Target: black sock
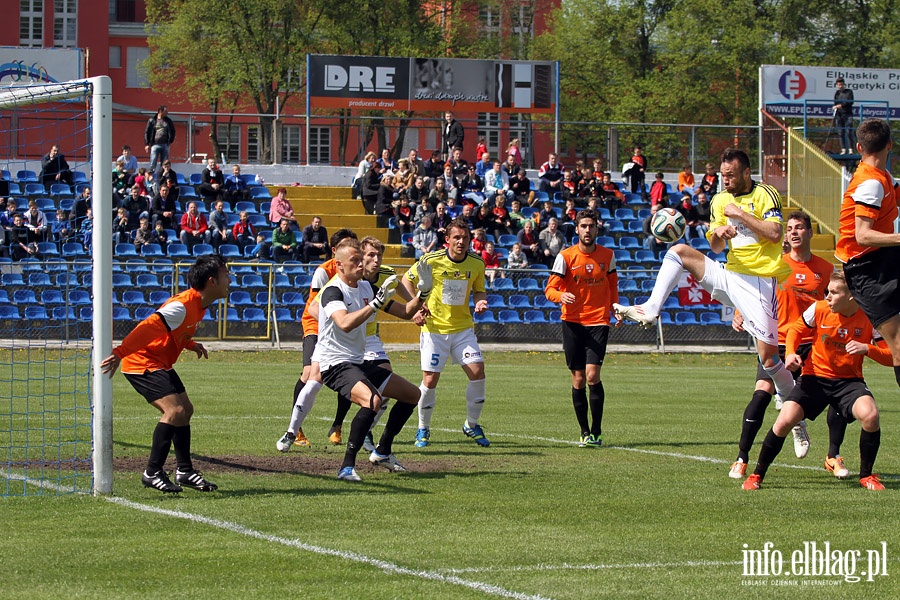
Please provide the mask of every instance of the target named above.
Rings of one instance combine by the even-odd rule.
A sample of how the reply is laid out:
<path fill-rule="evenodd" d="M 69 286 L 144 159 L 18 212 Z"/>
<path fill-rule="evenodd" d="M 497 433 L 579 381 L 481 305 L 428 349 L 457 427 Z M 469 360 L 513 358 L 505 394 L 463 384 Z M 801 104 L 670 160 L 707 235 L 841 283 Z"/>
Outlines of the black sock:
<path fill-rule="evenodd" d="M 353 403 L 347 398 L 339 393 L 337 401 L 336 415 L 332 425 L 333 428 L 341 428 L 343 423 Z"/>
<path fill-rule="evenodd" d="M 161 470 L 162 470 L 171 447 L 174 434 L 176 428 L 170 424 L 159 422 L 154 430 L 149 458 L 146 471 L 150 476 Z"/>
<path fill-rule="evenodd" d="M 829 406 L 826 419 L 829 430 L 829 448 L 827 456 L 832 458 L 840 455 L 840 449 L 845 437 L 846 430 L 848 423 L 844 417 L 835 411 L 833 407 Z"/>
<path fill-rule="evenodd" d="M 770 428 L 763 442 L 761 447 L 757 465 L 754 471 L 754 473 L 764 477 L 769 466 L 781 451 L 786 438 L 777 436 L 771 428 Z"/>
<path fill-rule="evenodd" d="M 602 435 L 602 422 L 605 398 L 605 392 L 601 380 L 595 384 L 589 386 L 589 402 L 592 420 L 591 421 L 591 434 L 598 437 Z"/>
<path fill-rule="evenodd" d="M 392 453 L 392 443 L 397 434 L 400 432 L 413 413 L 417 405 L 396 401 L 388 414 L 388 419 L 384 429 L 383 434 L 376 448 L 377 452 L 382 455 L 388 455 Z"/>
<path fill-rule="evenodd" d="M 767 408 L 771 401 L 772 395 L 764 390 L 756 390 L 753 394 L 751 399 L 744 411 L 741 430 L 738 459 L 747 464 L 749 460 L 749 452 L 756 437 L 764 421 L 764 415 Z"/>
<path fill-rule="evenodd" d="M 894 368 L 895 378 L 897 382 L 899 386 L 900 384 L 900 366 L 895 366 L 894 365 L 893 370 Z"/>
<path fill-rule="evenodd" d="M 172 442 L 176 458 L 176 464 L 179 471 L 184 472 L 193 470 L 192 461 L 190 456 L 191 446 L 191 429 L 189 424 L 185 426 L 176 427 L 172 438 Z"/>
<path fill-rule="evenodd" d="M 342 468 L 349 466 L 354 468 L 357 452 L 361 449 L 365 439 L 366 434 L 372 426 L 376 413 L 369 408 L 361 407 L 351 423 L 351 431 L 348 440 L 344 460 L 342 464 Z"/>
<path fill-rule="evenodd" d="M 291 404 L 292 410 L 295 405 L 298 397 L 302 390 L 305 385 L 305 383 L 302 379 L 298 379 L 296 383 L 294 388 L 294 392 L 293 396 L 291 400 Z"/>
<path fill-rule="evenodd" d="M 860 451 L 860 480 L 871 475 L 872 475 L 873 466 L 875 461 L 880 444 L 881 433 L 880 429 L 872 433 L 861 429 L 859 445 Z"/>
<path fill-rule="evenodd" d="M 575 414 L 583 436 L 588 435 L 590 431 L 588 420 L 588 407 L 587 392 L 586 388 L 579 389 L 575 388 L 572 388 L 572 397 Z"/>

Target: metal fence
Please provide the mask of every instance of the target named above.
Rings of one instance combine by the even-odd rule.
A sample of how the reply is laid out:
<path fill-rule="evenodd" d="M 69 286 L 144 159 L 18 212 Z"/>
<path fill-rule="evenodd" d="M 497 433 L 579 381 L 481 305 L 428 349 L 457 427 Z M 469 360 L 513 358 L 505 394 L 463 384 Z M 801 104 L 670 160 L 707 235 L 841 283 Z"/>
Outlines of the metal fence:
<path fill-rule="evenodd" d="M 838 225 L 844 182 L 844 173 L 842 167 L 824 153 L 818 146 L 803 138 L 801 128 L 791 128 L 788 132 L 787 196 L 791 203 L 798 205 L 817 221 L 822 230 L 836 236 L 838 235 Z"/>

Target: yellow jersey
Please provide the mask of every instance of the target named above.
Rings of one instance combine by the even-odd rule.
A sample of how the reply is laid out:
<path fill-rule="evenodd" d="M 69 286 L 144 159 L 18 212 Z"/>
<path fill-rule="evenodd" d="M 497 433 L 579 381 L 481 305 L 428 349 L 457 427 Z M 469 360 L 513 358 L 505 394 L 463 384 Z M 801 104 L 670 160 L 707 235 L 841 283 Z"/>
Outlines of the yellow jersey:
<path fill-rule="evenodd" d="M 775 277 L 779 281 L 784 280 L 791 272 L 791 267 L 782 259 L 782 244 L 762 239 L 747 227 L 724 216 L 724 207 L 730 203 L 734 203 L 742 209 L 763 221 L 780 223 L 783 227 L 782 207 L 779 194 L 772 186 L 753 181 L 750 190 L 745 194 L 736 196 L 724 191 L 717 194 L 712 198 L 710 226 L 706 235 L 708 240 L 712 239 L 716 228 L 727 225 L 733 225 L 737 230 L 737 235 L 728 241 L 729 251 L 726 269 L 737 273 L 765 277 Z"/>
<path fill-rule="evenodd" d="M 451 259 L 447 250 L 443 248 L 423 255 L 419 260 L 404 276 L 414 284 L 418 279 L 418 267 L 424 261 L 431 266 L 433 277 L 433 289 L 425 305 L 432 314 L 426 321 L 423 329 L 429 333 L 448 334 L 459 332 L 473 327 L 473 321 L 469 305 L 469 301 L 473 293 L 485 293 L 485 265 L 483 259 L 473 252 L 467 252 L 464 258 L 458 262 Z"/>
<path fill-rule="evenodd" d="M 396 274 L 395 268 L 382 265 L 374 279 L 367 279 L 371 285 L 374 293 L 377 293 L 379 289 L 386 279 Z M 366 323 L 366 337 L 378 335 L 378 324 L 374 316 Z M 382 307 L 383 312 L 387 312 L 393 300 L 392 300 Z"/>

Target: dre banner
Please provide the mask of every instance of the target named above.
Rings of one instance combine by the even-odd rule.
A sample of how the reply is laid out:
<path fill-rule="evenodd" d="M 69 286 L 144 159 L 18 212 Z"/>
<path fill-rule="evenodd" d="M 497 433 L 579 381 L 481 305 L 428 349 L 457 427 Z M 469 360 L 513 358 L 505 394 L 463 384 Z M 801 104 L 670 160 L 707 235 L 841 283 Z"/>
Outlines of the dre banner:
<path fill-rule="evenodd" d="M 779 65 L 762 65 L 760 69 L 760 81 L 761 107 L 772 115 L 784 117 L 832 118 L 836 78 L 843 77 L 846 87 L 853 91 L 854 97 L 853 111 L 855 119 L 873 117 L 885 118 L 888 113 L 891 119 L 900 118 L 900 70 L 832 67 L 818 67 Z"/>
<path fill-rule="evenodd" d="M 557 63 L 551 62 L 454 59 L 368 57 L 358 56 L 308 55 L 308 84 L 310 107 L 315 108 L 356 108 L 368 110 L 405 110 L 438 111 L 453 109 L 475 112 L 525 112 L 554 114 L 556 109 Z"/>

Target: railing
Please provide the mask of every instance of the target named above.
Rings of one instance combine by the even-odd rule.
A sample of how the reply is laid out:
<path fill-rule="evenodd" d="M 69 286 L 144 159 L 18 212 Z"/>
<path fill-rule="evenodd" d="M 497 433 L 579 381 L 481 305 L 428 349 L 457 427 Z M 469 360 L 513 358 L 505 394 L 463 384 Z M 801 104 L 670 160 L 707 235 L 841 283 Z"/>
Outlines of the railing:
<path fill-rule="evenodd" d="M 802 137 L 802 128 L 789 128 L 788 133 L 787 172 L 787 195 L 791 203 L 799 205 L 817 221 L 822 230 L 837 236 L 839 216 L 843 190 L 845 186 L 844 174 L 841 166 L 831 159 L 817 146 Z"/>

